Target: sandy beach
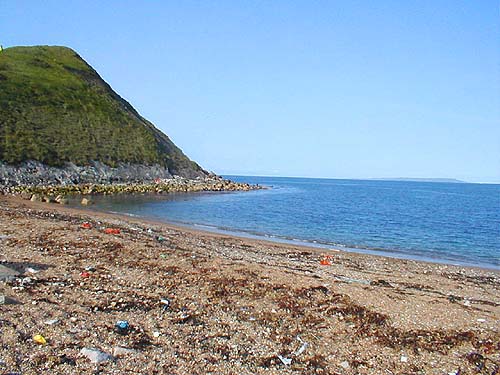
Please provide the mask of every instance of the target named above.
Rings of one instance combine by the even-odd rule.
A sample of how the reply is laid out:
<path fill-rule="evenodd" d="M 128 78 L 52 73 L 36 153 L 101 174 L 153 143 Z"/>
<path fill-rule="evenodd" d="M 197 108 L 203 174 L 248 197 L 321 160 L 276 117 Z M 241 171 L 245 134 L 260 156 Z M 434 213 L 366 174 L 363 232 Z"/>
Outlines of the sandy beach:
<path fill-rule="evenodd" d="M 402 374 L 498 374 L 500 369 L 500 271 L 453 266 L 288 245 L 203 232 L 135 218 L 81 210 L 48 203 L 32 202 L 13 197 L 0 196 L 0 264 L 20 273 L 0 282 L 0 296 L 5 296 L 5 302 L 0 305 L 0 374 L 11 374 Z M 84 348 L 96 349 L 113 357 L 96 365 L 87 357 Z M 118 321 L 127 321 L 129 325 L 124 331 L 114 327 Z M 47 343 L 36 343 L 35 335 L 42 335 Z"/>

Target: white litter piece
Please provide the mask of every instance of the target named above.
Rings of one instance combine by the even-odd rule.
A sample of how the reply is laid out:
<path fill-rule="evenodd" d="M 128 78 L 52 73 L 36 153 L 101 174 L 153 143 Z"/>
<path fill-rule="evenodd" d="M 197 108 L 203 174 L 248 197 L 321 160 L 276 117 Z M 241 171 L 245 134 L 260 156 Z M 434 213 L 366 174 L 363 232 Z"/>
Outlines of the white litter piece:
<path fill-rule="evenodd" d="M 96 364 L 112 360 L 113 358 L 110 354 L 103 352 L 100 351 L 96 349 L 88 348 L 82 348 L 80 352 L 83 356 L 87 357 L 92 363 L 96 363 Z"/>
<path fill-rule="evenodd" d="M 287 358 L 280 355 L 278 355 L 278 357 L 283 364 L 288 366 L 289 365 L 292 363 L 292 359 L 291 358 Z"/>

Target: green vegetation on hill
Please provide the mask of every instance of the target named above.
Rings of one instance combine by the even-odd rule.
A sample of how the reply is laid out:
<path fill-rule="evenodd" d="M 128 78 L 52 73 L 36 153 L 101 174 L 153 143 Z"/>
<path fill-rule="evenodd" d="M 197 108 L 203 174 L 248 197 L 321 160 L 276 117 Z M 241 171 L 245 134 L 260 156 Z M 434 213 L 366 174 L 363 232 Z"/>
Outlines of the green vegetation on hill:
<path fill-rule="evenodd" d="M 195 163 L 189 160 L 170 140 L 151 123 L 139 115 L 133 107 L 112 90 L 110 86 L 74 51 L 65 47 L 36 46 L 7 48 L 0 52 L 0 160 L 10 164 L 17 164 L 26 160 L 36 160 L 52 166 L 59 166 L 69 161 L 79 165 L 85 165 L 92 161 L 99 161 L 111 166 L 122 163 L 147 164 L 160 164 L 165 166 L 174 174 L 201 173 L 202 169 Z"/>

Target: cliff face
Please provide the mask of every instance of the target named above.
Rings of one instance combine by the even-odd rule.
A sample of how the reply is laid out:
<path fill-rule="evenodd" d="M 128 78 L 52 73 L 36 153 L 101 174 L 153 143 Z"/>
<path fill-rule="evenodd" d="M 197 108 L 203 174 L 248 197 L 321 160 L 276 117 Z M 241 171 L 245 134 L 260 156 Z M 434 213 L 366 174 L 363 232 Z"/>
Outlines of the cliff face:
<path fill-rule="evenodd" d="M 112 171 L 116 169 L 131 168 L 135 171 L 144 170 L 144 179 L 151 175 L 148 171 L 151 167 L 155 176 L 166 177 L 176 175 L 190 178 L 203 177 L 208 174 L 199 165 L 189 159 L 168 137 L 140 115 L 129 103 L 122 98 L 74 51 L 65 47 L 36 46 L 8 48 L 0 52 L 0 163 L 4 170 L 23 167 L 32 161 L 38 162 L 48 167 L 74 170 L 74 166 L 91 167 L 97 163 Z M 127 181 L 127 173 L 118 173 L 119 181 Z M 142 175 L 135 173 L 133 178 L 140 179 Z"/>

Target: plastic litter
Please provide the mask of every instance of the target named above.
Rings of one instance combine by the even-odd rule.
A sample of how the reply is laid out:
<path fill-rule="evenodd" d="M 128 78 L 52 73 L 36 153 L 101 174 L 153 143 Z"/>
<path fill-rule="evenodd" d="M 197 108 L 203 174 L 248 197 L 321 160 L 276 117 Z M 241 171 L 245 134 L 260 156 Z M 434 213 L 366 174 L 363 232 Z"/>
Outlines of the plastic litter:
<path fill-rule="evenodd" d="M 117 321 L 115 325 L 115 332 L 124 335 L 128 333 L 130 328 L 129 322 L 125 320 L 119 320 L 121 321 Z"/>
<path fill-rule="evenodd" d="M 81 271 L 80 276 L 83 278 L 88 278 L 90 277 L 90 273 L 86 271 L 82 272 Z"/>
<path fill-rule="evenodd" d="M 340 366 L 345 369 L 347 369 L 351 366 L 350 365 L 348 361 L 344 361 L 340 363 Z"/>
<path fill-rule="evenodd" d="M 171 303 L 171 302 L 168 298 L 164 298 L 160 300 L 161 304 L 163 305 L 162 310 L 162 312 L 165 312 L 169 307 Z"/>
<path fill-rule="evenodd" d="M 33 336 L 33 341 L 38 344 L 41 345 L 46 345 L 47 343 L 46 339 L 41 335 L 39 334 Z"/>
<path fill-rule="evenodd" d="M 110 354 L 91 348 L 82 348 L 80 352 L 80 354 L 88 358 L 92 363 L 96 363 L 96 364 L 112 360 L 113 358 Z"/>
<path fill-rule="evenodd" d="M 104 232 L 107 234 L 116 234 L 114 235 L 120 234 L 120 229 L 116 228 L 105 228 Z"/>
<path fill-rule="evenodd" d="M 409 362 L 408 361 L 408 357 L 403 355 L 400 357 L 400 361 L 403 363 Z"/>
<path fill-rule="evenodd" d="M 84 222 L 81 226 L 81 228 L 86 229 L 91 229 L 92 227 L 92 225 L 88 222 Z"/>
<path fill-rule="evenodd" d="M 166 238 L 161 236 L 157 236 L 156 239 L 158 242 L 162 242 L 166 241 Z"/>
<path fill-rule="evenodd" d="M 287 358 L 280 355 L 278 355 L 278 357 L 283 364 L 287 366 L 291 364 L 292 363 L 292 359 L 291 358 Z"/>
<path fill-rule="evenodd" d="M 126 348 L 118 346 L 113 348 L 113 352 L 112 352 L 114 357 L 126 356 L 131 354 L 135 354 L 137 351 L 133 349 Z"/>
<path fill-rule="evenodd" d="M 329 266 L 331 265 L 331 262 L 327 259 L 324 258 L 320 260 L 320 265 Z"/>
<path fill-rule="evenodd" d="M 304 352 L 307 348 L 309 345 L 309 344 L 301 339 L 300 336 L 297 336 L 297 340 L 303 344 L 293 353 L 294 356 L 298 356 Z"/>
<path fill-rule="evenodd" d="M 48 320 L 44 322 L 47 325 L 54 325 L 58 323 L 59 323 L 59 319 L 50 319 L 52 320 Z"/>

